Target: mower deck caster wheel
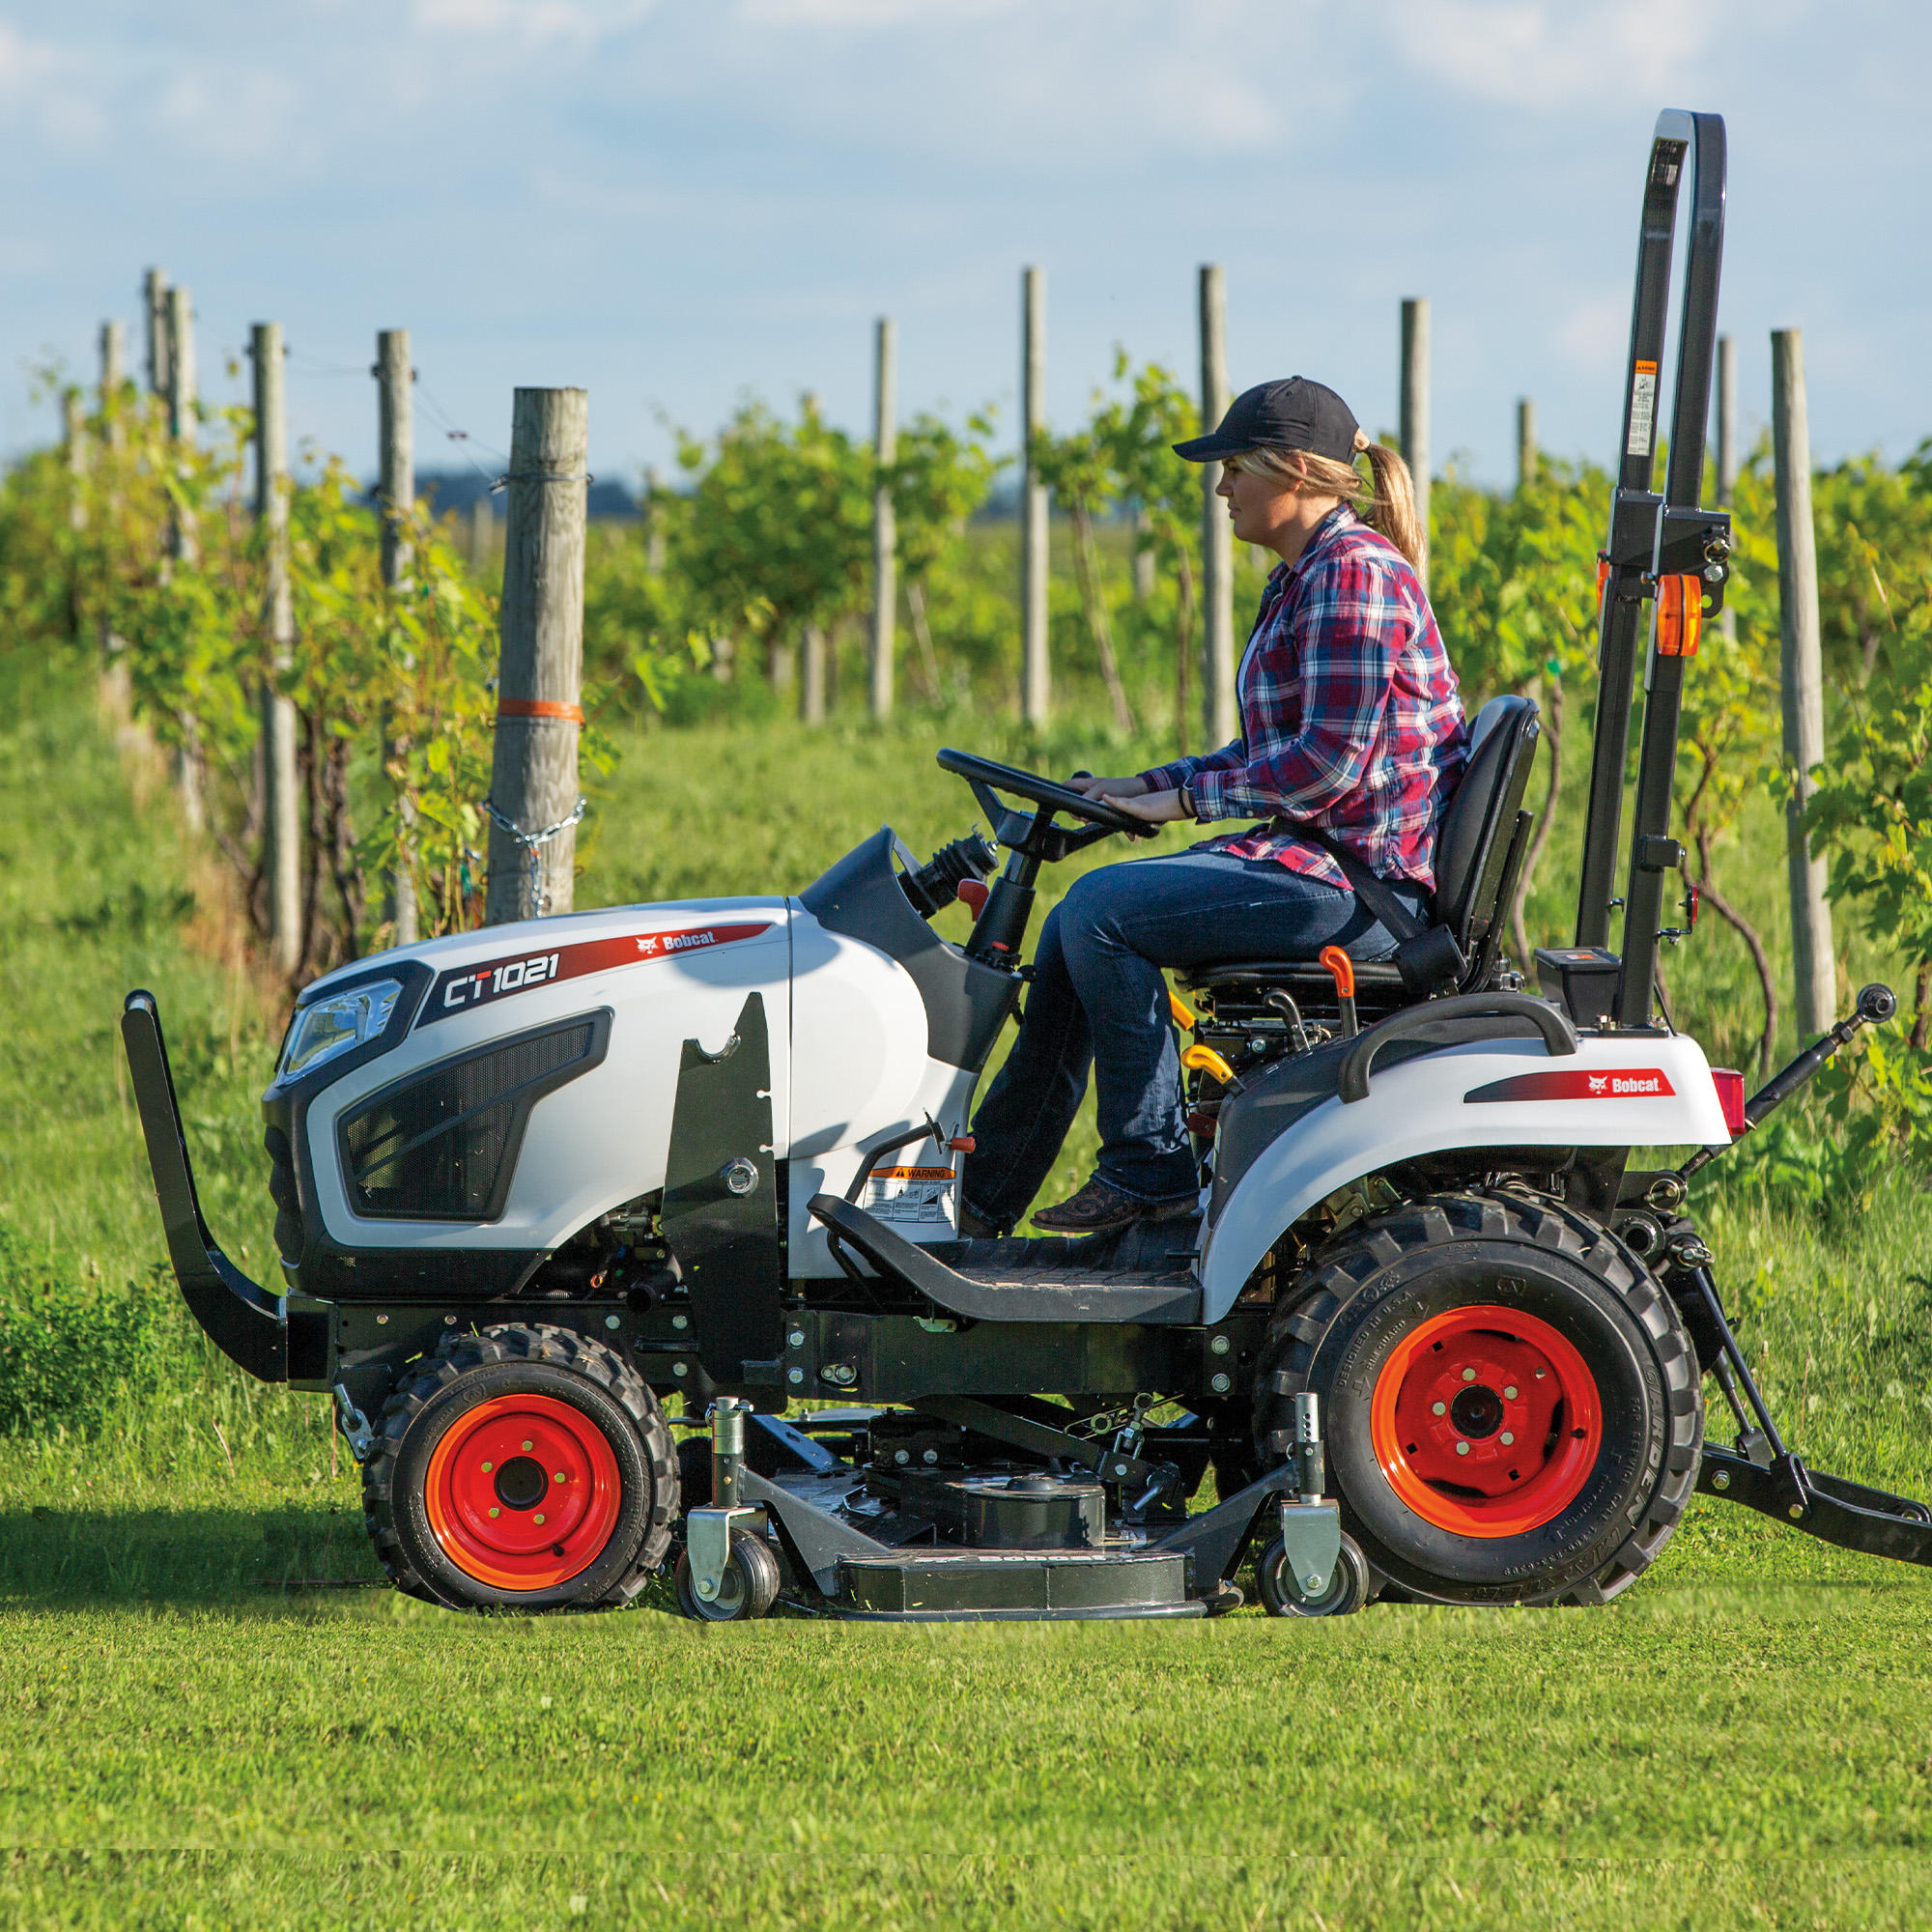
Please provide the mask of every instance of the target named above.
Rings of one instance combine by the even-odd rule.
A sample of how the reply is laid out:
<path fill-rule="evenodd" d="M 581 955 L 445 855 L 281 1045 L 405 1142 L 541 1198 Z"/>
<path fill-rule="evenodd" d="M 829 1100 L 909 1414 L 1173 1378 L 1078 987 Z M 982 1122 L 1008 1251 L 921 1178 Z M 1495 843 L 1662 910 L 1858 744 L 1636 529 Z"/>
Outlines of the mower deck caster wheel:
<path fill-rule="evenodd" d="M 781 1574 L 776 1556 L 765 1539 L 741 1530 L 732 1531 L 730 1552 L 718 1596 L 708 1602 L 698 1597 L 688 1554 L 680 1552 L 675 1568 L 674 1584 L 678 1604 L 684 1614 L 696 1620 L 721 1622 L 758 1619 L 770 1614 L 781 1588 Z"/>
<path fill-rule="evenodd" d="M 1305 1600 L 1294 1592 L 1284 1541 L 1277 1536 L 1257 1562 L 1257 1577 L 1264 1605 L 1270 1616 L 1320 1617 L 1351 1614 L 1364 1607 L 1370 1588 L 1369 1568 L 1361 1550 L 1350 1536 L 1343 1534 L 1336 1568 L 1321 1595 L 1312 1600 Z"/>

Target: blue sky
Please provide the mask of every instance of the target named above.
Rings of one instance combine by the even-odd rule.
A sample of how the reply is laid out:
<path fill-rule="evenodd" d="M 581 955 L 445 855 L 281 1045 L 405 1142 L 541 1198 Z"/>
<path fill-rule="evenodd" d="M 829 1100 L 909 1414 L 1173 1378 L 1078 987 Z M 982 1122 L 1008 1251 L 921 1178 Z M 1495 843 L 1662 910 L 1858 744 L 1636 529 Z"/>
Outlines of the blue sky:
<path fill-rule="evenodd" d="M 1020 266 L 1047 270 L 1050 416 L 1068 425 L 1109 372 L 1114 345 L 1192 372 L 1196 266 L 1226 266 L 1235 385 L 1296 371 L 1333 383 L 1372 429 L 1395 420 L 1399 298 L 1428 294 L 1435 324 L 1434 448 L 1488 481 L 1510 475 L 1515 397 L 1536 397 L 1547 449 L 1605 459 L 1614 441 L 1642 156 L 1660 106 L 1713 108 L 1728 117 L 1733 163 L 1723 324 L 1739 338 L 1747 430 L 1768 418 L 1769 329 L 1805 328 L 1814 448 L 1822 460 L 1876 446 L 1897 457 L 1932 429 L 1932 263 L 1926 247 L 1932 9 L 1916 0 L 179 0 L 165 11 L 132 0 L 0 1 L 1 446 L 14 451 L 51 433 L 25 371 L 50 355 L 91 375 L 99 321 L 124 316 L 138 355 L 138 277 L 152 262 L 193 290 L 206 391 L 240 397 L 221 365 L 262 317 L 288 328 L 292 429 L 368 469 L 374 452 L 373 332 L 412 328 L 423 468 L 463 461 L 443 427 L 468 428 L 486 468 L 505 442 L 513 385 L 577 383 L 589 388 L 593 468 L 625 478 L 669 453 L 667 420 L 707 430 L 749 392 L 788 407 L 810 387 L 834 418 L 869 434 L 870 326 L 884 312 L 899 324 L 901 412 L 997 405 L 1012 430 Z"/>

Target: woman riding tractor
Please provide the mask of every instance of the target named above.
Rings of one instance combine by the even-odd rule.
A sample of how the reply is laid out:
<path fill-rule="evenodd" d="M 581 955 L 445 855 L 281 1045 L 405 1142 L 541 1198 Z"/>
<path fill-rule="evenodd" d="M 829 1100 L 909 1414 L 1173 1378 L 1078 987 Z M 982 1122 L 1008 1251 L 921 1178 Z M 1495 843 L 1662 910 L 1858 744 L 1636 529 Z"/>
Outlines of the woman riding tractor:
<path fill-rule="evenodd" d="M 1183 460 L 1218 463 L 1234 537 L 1278 554 L 1236 676 L 1241 737 L 1220 750 L 1125 777 L 1074 779 L 1069 784 L 1150 823 L 1265 820 L 1175 854 L 1122 863 L 1081 876 L 1042 925 L 1023 1019 L 1011 1051 L 978 1112 L 959 1226 L 967 1236 L 1006 1233 L 1021 1218 L 1051 1168 L 1094 1071 L 1101 1147 L 1096 1172 L 1071 1199 L 1033 1216 L 1037 1229 L 1085 1235 L 1192 1211 L 1198 1196 L 1163 971 L 1244 956 L 1313 959 L 1331 944 L 1365 961 L 1389 956 L 1398 940 L 1360 904 L 1335 856 L 1296 826 L 1316 827 L 1386 884 L 1406 909 L 1427 918 L 1435 834 L 1466 757 L 1467 731 L 1458 686 L 1419 576 L 1426 542 L 1401 455 L 1369 440 L 1343 400 L 1326 386 L 1294 377 L 1245 390 L 1212 433 L 1174 446 Z M 1369 481 L 1353 466 L 1366 454 Z"/>

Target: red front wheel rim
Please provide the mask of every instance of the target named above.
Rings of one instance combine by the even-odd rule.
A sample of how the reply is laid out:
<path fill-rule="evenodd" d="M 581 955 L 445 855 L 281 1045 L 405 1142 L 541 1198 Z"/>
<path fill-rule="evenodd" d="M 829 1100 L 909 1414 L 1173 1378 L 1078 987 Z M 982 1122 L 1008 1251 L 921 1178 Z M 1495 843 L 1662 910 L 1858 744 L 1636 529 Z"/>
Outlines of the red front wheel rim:
<path fill-rule="evenodd" d="M 442 1435 L 431 1455 L 424 1488 L 428 1522 L 445 1555 L 463 1574 L 490 1587 L 531 1592 L 563 1583 L 591 1566 L 609 1546 L 621 1507 L 621 1480 L 615 1455 L 602 1429 L 588 1415 L 564 1401 L 542 1395 L 509 1395 L 485 1402 L 461 1415 Z"/>
<path fill-rule="evenodd" d="M 1521 1534 L 1552 1521 L 1574 1502 L 1597 1463 L 1603 1437 L 1602 1406 L 1596 1380 L 1576 1347 L 1550 1324 L 1520 1310 L 1473 1303 L 1432 1318 L 1402 1338 L 1378 1377 L 1371 1403 L 1371 1435 L 1378 1462 L 1398 1497 L 1428 1523 L 1459 1534 L 1489 1539 Z"/>

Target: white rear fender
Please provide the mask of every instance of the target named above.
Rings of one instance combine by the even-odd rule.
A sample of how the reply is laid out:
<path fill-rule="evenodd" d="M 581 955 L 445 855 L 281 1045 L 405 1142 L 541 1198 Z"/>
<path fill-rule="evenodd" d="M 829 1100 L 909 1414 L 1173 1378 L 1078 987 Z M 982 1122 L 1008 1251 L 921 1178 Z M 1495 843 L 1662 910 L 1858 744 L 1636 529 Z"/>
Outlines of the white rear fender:
<path fill-rule="evenodd" d="M 1200 1270 L 1204 1285 L 1204 1320 L 1219 1321 L 1279 1236 L 1320 1201 L 1353 1179 L 1421 1155 L 1478 1147 L 1649 1147 L 1727 1145 L 1729 1137 L 1707 1061 L 1695 1041 L 1684 1036 L 1638 1038 L 1583 1035 L 1577 1054 L 1551 1058 L 1539 1039 L 1506 1039 L 1457 1046 L 1375 1070 L 1367 1097 L 1350 1104 L 1328 1096 L 1298 1117 L 1226 1186 L 1217 1179 Z"/>

